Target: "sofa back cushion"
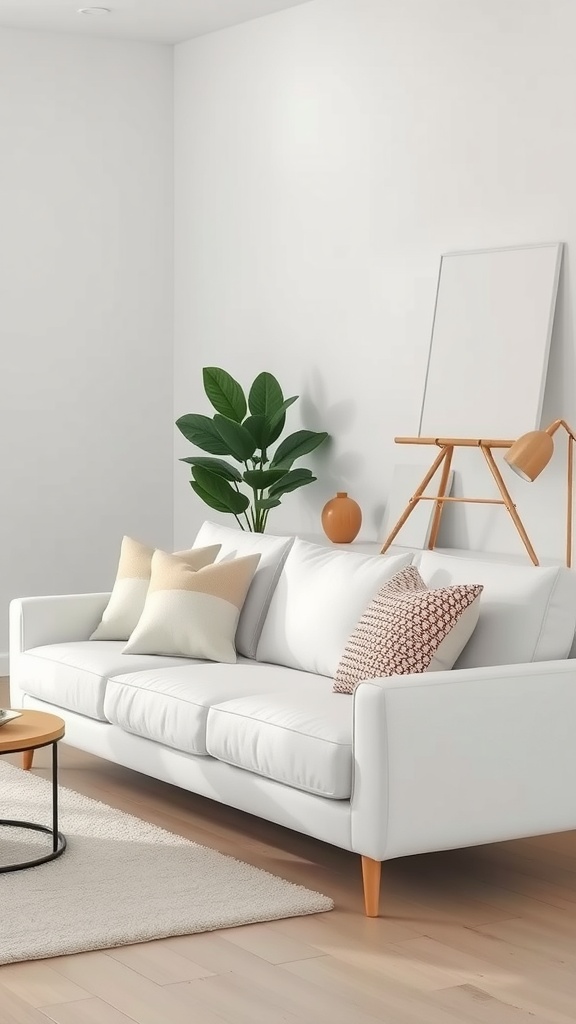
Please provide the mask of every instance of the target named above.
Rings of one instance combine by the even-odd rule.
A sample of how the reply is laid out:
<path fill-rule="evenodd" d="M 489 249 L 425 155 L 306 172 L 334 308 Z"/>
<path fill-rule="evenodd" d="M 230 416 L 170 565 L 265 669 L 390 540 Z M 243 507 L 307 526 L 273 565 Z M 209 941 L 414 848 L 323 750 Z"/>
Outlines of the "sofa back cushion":
<path fill-rule="evenodd" d="M 235 641 L 237 653 L 255 659 L 258 643 L 267 611 L 286 557 L 294 541 L 294 537 L 277 537 L 247 532 L 206 521 L 202 526 L 193 544 L 193 548 L 216 544 L 221 546 L 216 559 L 216 563 L 259 553 L 260 559 L 239 617 Z"/>
<path fill-rule="evenodd" d="M 466 583 L 483 584 L 479 621 L 475 631 L 454 667 L 465 668 L 504 664 L 517 664 L 567 658 L 570 652 L 576 625 L 576 573 L 563 567 L 518 566 L 500 562 L 451 556 L 432 551 L 417 553 L 414 560 L 425 583 L 431 588 Z"/>
<path fill-rule="evenodd" d="M 412 553 L 393 556 L 359 554 L 309 543 L 296 538 L 289 553 L 268 610 L 257 651 L 258 660 L 286 666 L 330 677 L 334 676 L 348 639 L 366 607 L 384 583 L 412 560 Z"/>

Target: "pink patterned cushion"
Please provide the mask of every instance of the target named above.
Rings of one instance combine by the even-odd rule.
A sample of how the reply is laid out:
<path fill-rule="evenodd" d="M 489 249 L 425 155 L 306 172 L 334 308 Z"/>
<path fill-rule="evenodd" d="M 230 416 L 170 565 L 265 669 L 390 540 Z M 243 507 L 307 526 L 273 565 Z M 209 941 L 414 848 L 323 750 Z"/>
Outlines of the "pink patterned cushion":
<path fill-rule="evenodd" d="M 383 586 L 368 606 L 347 642 L 335 676 L 334 692 L 350 694 L 363 679 L 450 669 L 468 641 L 478 621 L 480 596 L 484 587 L 474 584 L 463 584 L 434 589 L 427 588 L 415 566 L 407 566 Z"/>

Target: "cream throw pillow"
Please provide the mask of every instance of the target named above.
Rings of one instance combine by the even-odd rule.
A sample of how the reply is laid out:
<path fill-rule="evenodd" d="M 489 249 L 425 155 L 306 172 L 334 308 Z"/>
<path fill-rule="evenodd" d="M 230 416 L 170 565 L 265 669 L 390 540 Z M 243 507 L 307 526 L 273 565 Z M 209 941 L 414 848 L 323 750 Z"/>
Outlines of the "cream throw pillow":
<path fill-rule="evenodd" d="M 195 572 L 184 559 L 157 550 L 152 557 L 151 580 L 142 616 L 122 653 L 188 657 L 227 663 L 236 663 L 235 634 L 241 610 L 260 558 L 258 554 L 206 566 Z"/>
<path fill-rule="evenodd" d="M 407 566 L 383 586 L 367 607 L 346 645 L 335 676 L 334 692 L 352 693 L 360 681 L 374 678 L 451 669 L 474 631 L 479 615 L 482 585 L 464 584 L 428 589 L 415 566 Z"/>
<path fill-rule="evenodd" d="M 122 541 L 120 558 L 115 582 L 110 598 L 99 625 L 91 636 L 90 640 L 127 640 L 137 625 L 143 610 L 150 581 L 152 558 L 155 550 L 129 537 L 125 536 Z M 198 570 L 214 561 L 220 549 L 220 545 L 216 544 L 206 547 L 177 552 L 175 556 L 185 559 L 190 568 Z"/>

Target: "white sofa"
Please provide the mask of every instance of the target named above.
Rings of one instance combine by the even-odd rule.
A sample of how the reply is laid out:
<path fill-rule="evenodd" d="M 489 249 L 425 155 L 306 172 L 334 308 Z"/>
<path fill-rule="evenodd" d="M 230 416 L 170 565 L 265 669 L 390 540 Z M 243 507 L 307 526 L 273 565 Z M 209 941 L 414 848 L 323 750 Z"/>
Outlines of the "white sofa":
<path fill-rule="evenodd" d="M 108 601 L 108 593 L 14 599 L 10 611 L 11 706 L 53 711 L 65 718 L 67 744 L 362 855 L 366 914 L 377 916 L 381 862 L 391 858 L 576 828 L 576 663 L 569 658 L 576 625 L 576 573 L 566 569 L 508 565 L 426 551 L 391 556 L 363 555 L 286 538 L 261 537 L 206 523 L 194 544 L 222 543 L 219 559 L 258 550 L 262 558 L 240 618 L 236 641 L 240 653 L 237 665 L 122 654 L 123 642 L 89 641 Z M 413 559 L 427 584 L 483 583 L 479 625 L 452 671 L 376 679 L 361 683 L 353 696 L 332 693 L 332 676 L 349 633 L 384 580 Z"/>

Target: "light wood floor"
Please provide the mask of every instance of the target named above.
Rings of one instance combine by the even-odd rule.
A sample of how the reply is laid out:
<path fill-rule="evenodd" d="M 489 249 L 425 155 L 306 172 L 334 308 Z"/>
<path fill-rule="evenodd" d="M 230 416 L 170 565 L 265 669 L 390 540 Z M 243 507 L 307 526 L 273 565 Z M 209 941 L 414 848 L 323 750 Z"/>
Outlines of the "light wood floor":
<path fill-rule="evenodd" d="M 337 909 L 329 914 L 160 941 L 118 949 L 0 967 L 0 1024 L 265 1024 L 450 1024 L 472 1022 L 491 1024 L 573 1024 L 576 1019 L 576 832 L 467 850 L 409 858 L 383 866 L 382 916 L 374 921 L 363 917 L 359 862 L 355 856 L 62 746 L 61 767 L 62 784 L 277 874 L 333 896 Z M 41 751 L 36 770 L 43 774 L 48 760 Z M 0 682 L 0 707 L 7 704 L 7 687 Z"/>

